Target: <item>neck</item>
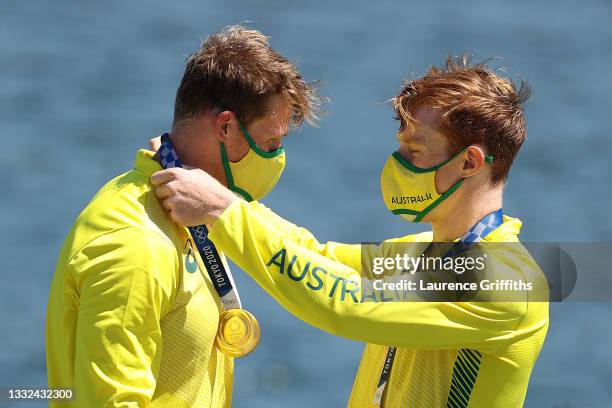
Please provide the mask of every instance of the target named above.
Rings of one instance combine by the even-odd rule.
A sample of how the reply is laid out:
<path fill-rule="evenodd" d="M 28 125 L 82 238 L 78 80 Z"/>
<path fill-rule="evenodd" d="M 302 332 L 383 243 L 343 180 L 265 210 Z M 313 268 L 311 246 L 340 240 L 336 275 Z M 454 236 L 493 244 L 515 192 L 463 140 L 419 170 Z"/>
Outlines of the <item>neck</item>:
<path fill-rule="evenodd" d="M 437 220 L 432 221 L 433 239 L 434 242 L 449 242 L 461 237 L 473 226 L 486 215 L 501 208 L 502 208 L 502 196 L 503 186 L 482 188 L 475 191 L 464 191 L 463 194 L 455 196 L 453 201 L 448 203 L 449 204 L 442 215 Z M 460 189 L 455 193 L 459 193 Z"/>
<path fill-rule="evenodd" d="M 212 135 L 214 128 L 210 127 L 205 123 L 190 121 L 184 121 L 174 125 L 169 135 L 176 152 L 183 165 L 188 168 L 198 168 L 206 172 L 215 178 L 226 186 L 226 180 L 221 161 L 219 143 Z"/>

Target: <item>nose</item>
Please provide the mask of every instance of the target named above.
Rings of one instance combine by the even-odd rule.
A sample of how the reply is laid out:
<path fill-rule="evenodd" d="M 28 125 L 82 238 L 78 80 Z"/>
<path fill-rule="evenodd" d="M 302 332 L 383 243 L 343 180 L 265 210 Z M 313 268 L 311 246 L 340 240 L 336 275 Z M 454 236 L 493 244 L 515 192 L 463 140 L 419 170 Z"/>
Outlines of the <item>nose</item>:
<path fill-rule="evenodd" d="M 271 152 L 276 150 L 282 147 L 282 140 L 280 139 L 274 139 L 270 142 L 269 146 L 269 150 L 267 151 Z"/>
<path fill-rule="evenodd" d="M 285 126 L 284 131 L 280 136 L 281 137 L 277 137 L 270 139 L 270 151 L 273 151 L 278 149 L 282 147 L 283 143 L 282 145 L 283 139 L 287 136 L 288 136 L 289 131 L 288 126 Z"/>

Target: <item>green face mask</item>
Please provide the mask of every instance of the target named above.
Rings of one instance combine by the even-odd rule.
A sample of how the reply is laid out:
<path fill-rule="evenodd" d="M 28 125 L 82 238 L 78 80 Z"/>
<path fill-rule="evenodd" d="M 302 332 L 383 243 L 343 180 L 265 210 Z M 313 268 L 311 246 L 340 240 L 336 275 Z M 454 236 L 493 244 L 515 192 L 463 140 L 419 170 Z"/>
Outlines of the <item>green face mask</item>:
<path fill-rule="evenodd" d="M 381 190 L 383 199 L 386 205 L 392 213 L 412 222 L 421 222 L 426 215 L 459 188 L 465 179 L 459 180 L 443 193 L 438 193 L 435 186 L 435 177 L 438 170 L 465 151 L 469 147 L 465 147 L 445 161 L 430 168 L 422 168 L 415 166 L 396 152 L 389 157 L 381 173 Z M 493 160 L 493 156 L 486 156 L 485 161 L 490 164 Z"/>
<path fill-rule="evenodd" d="M 228 186 L 229 189 L 239 194 L 247 201 L 259 200 L 272 190 L 278 181 L 285 167 L 285 152 L 283 146 L 271 152 L 267 152 L 258 147 L 255 142 L 241 122 L 238 121 L 242 133 L 249 144 L 250 148 L 246 156 L 238 162 L 233 163 L 229 161 L 223 142 L 220 145 L 221 157 Z"/>

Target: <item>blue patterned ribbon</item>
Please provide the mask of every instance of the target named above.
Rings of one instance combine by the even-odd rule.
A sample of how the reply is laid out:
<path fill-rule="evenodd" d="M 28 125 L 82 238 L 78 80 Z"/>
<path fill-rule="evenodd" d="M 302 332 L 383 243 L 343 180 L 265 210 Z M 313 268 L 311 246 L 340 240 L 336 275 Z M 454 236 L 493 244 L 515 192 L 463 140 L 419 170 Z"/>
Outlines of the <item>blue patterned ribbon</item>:
<path fill-rule="evenodd" d="M 204 225 L 193 226 L 188 228 L 214 287 L 220 297 L 225 309 L 241 308 L 240 298 L 231 273 L 224 265 L 218 252 L 215 246 L 208 237 L 208 228 Z M 176 167 L 183 167 L 170 139 L 169 135 L 166 133 L 161 136 L 161 145 L 159 151 L 161 164 L 164 169 Z"/>

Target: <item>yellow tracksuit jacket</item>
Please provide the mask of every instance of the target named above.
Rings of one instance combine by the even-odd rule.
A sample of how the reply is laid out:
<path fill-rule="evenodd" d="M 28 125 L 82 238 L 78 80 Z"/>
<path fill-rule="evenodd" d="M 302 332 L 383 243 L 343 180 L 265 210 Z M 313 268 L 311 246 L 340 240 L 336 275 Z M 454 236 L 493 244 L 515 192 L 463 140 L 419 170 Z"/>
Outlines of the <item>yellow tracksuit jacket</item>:
<path fill-rule="evenodd" d="M 362 357 L 348 405 L 352 408 L 366 408 L 371 404 L 379 379 L 388 346 L 398 347 L 382 406 L 386 408 L 417 407 L 429 408 L 446 407 L 517 408 L 523 404 L 531 371 L 544 341 L 548 325 L 548 303 L 530 301 L 527 292 L 523 301 L 503 302 L 361 302 L 356 284 L 361 278 L 361 246 L 332 243 L 321 244 L 309 232 L 286 221 L 259 203 L 239 200 L 231 205 L 213 225 L 209 237 L 229 257 L 255 280 L 273 298 L 298 318 L 329 333 L 367 343 Z M 503 275 L 537 281 L 540 291 L 548 291 L 545 278 L 526 251 L 505 254 L 501 250 Z M 517 219 L 505 216 L 503 224 L 484 238 L 486 242 L 517 242 L 522 223 Z M 431 242 L 431 233 L 423 233 L 390 240 L 398 242 Z"/>
<path fill-rule="evenodd" d="M 48 305 L 46 337 L 48 380 L 50 387 L 74 387 L 74 401 L 70 403 L 53 402 L 50 406 L 101 407 L 227 407 L 231 406 L 233 360 L 219 352 L 214 345 L 221 304 L 187 230 L 172 223 L 151 189 L 150 176 L 162 167 L 151 159 L 154 153 L 142 150 L 137 153 L 134 169 L 112 180 L 102 188 L 78 217 L 62 248 L 52 282 Z"/>

